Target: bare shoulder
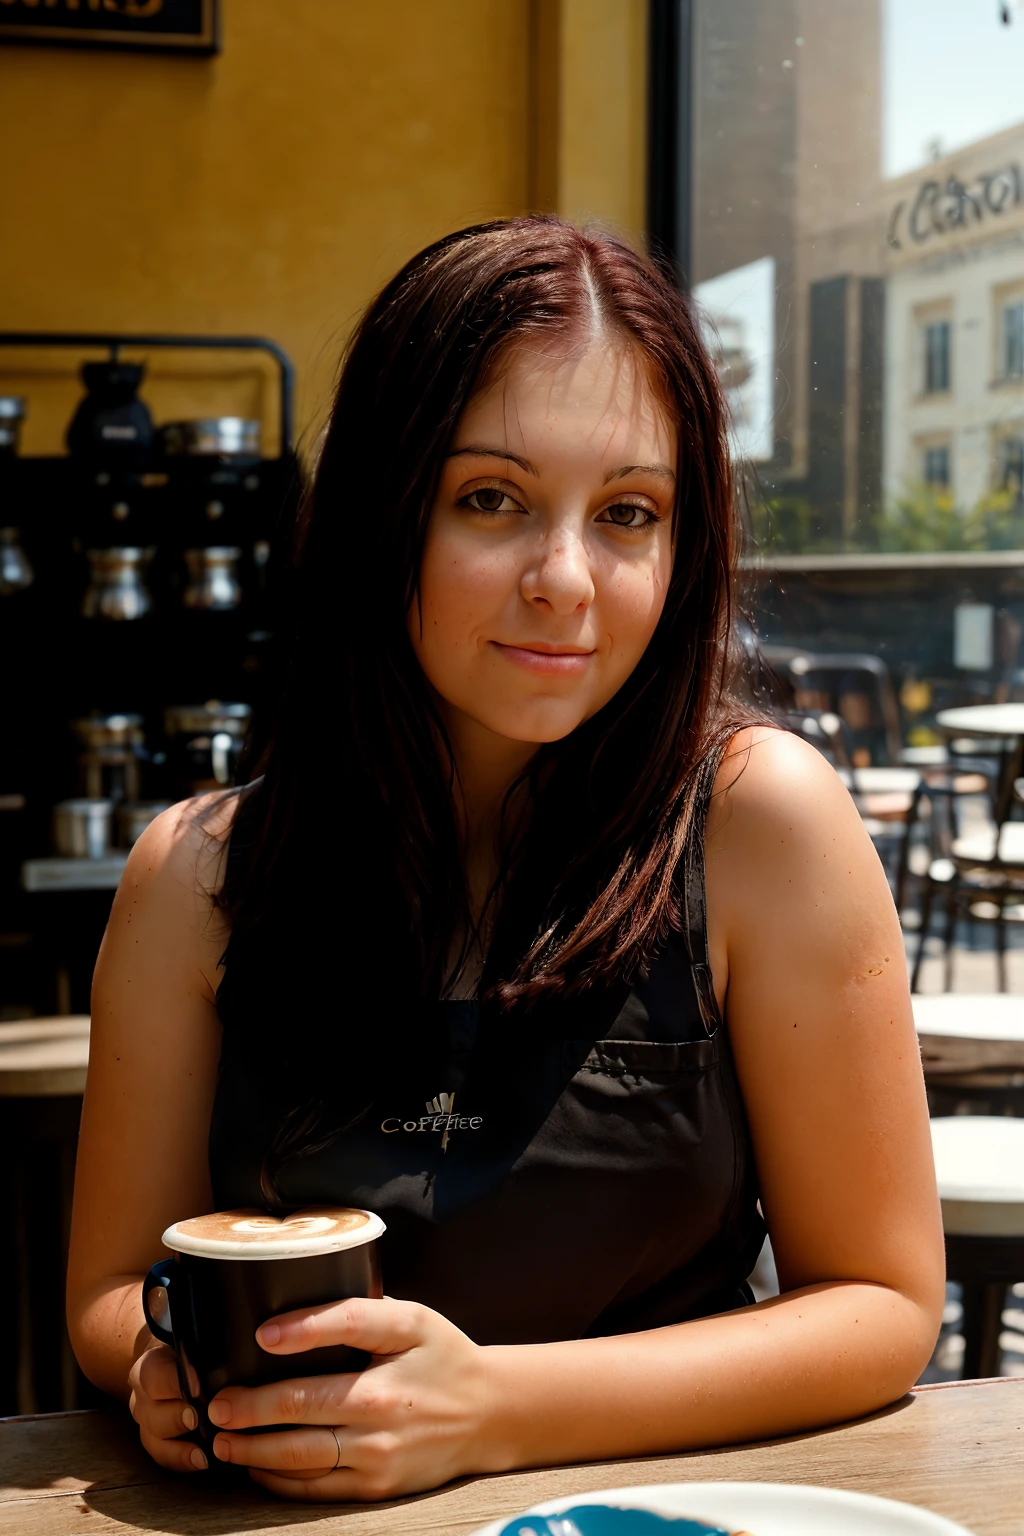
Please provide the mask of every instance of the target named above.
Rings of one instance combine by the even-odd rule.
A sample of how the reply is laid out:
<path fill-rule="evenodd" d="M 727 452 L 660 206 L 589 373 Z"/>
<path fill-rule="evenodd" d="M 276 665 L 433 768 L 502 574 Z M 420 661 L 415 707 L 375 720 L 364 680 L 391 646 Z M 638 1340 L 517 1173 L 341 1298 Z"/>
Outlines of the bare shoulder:
<path fill-rule="evenodd" d="M 228 936 L 228 924 L 217 900 L 224 878 L 229 838 L 239 800 L 238 793 L 229 790 L 175 804 L 155 819 L 132 848 L 114 901 L 101 956 L 100 974 L 129 961 L 133 968 L 148 961 L 171 965 L 181 972 L 200 972 L 209 991 L 215 992 L 217 967 Z"/>
<path fill-rule="evenodd" d="M 891 907 L 887 881 L 852 798 L 831 765 L 812 747 L 790 733 L 772 728 L 754 727 L 736 734 L 718 774 L 708 820 L 706 840 L 709 897 L 742 927 L 756 910 L 762 923 L 768 906 L 782 922 L 787 913 L 805 923 L 809 912 L 845 913 L 862 904 Z"/>
<path fill-rule="evenodd" d="M 832 826 L 837 818 L 844 827 L 862 829 L 853 801 L 835 770 L 816 749 L 788 731 L 768 726 L 752 726 L 737 732 L 731 740 L 717 775 L 708 817 L 708 840 L 724 844 L 739 837 L 745 840 L 759 831 L 771 835 L 782 827 L 798 838 Z"/>
<path fill-rule="evenodd" d="M 121 884 L 179 896 L 184 892 L 214 898 L 223 884 L 227 848 L 238 800 L 236 791 L 222 791 L 177 803 L 155 818 L 132 847 Z"/>

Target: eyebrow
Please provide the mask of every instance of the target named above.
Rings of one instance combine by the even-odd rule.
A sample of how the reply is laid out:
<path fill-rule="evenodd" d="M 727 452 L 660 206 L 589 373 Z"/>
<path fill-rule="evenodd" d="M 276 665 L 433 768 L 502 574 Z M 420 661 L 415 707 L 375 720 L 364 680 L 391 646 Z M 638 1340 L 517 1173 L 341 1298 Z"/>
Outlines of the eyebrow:
<path fill-rule="evenodd" d="M 488 457 L 514 463 L 526 472 L 536 477 L 540 473 L 531 461 L 508 450 L 475 443 L 451 452 L 448 458 L 467 457 Z M 603 484 L 607 484 L 614 480 L 625 478 L 634 473 L 644 473 L 675 483 L 676 477 L 671 467 L 663 463 L 625 465 L 606 473 Z"/>
<path fill-rule="evenodd" d="M 539 473 L 535 466 L 527 459 L 513 453 L 507 449 L 502 449 L 480 444 L 474 444 L 452 451 L 447 458 L 466 457 L 488 457 L 514 463 L 526 472 L 536 477 Z"/>
<path fill-rule="evenodd" d="M 604 476 L 604 483 L 608 484 L 611 480 L 625 478 L 634 473 L 643 473 L 667 480 L 674 484 L 676 479 L 674 471 L 667 465 L 663 463 L 652 463 L 648 464 L 635 464 L 623 466 L 618 469 L 610 471 Z"/>

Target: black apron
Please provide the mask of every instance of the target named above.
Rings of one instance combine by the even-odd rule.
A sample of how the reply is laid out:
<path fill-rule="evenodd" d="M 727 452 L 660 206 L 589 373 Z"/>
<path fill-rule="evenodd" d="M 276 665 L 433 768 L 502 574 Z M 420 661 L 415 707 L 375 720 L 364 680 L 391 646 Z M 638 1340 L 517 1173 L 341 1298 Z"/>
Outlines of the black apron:
<path fill-rule="evenodd" d="M 636 983 L 554 1005 L 555 1029 L 516 1032 L 515 1019 L 484 1003 L 440 1002 L 428 1024 L 430 1047 L 391 1097 L 381 1091 L 370 1115 L 319 1152 L 284 1164 L 277 1183 L 288 1205 L 346 1204 L 375 1210 L 388 1225 L 381 1248 L 385 1293 L 436 1308 L 478 1343 L 527 1343 L 640 1331 L 749 1304 L 747 1279 L 765 1239 L 748 1127 L 712 985 L 707 946 L 702 834 L 714 774 L 708 765 L 683 860 L 684 923 Z M 261 1205 L 260 1169 L 278 1115 L 255 1063 L 248 1024 L 266 999 L 256 977 L 229 946 L 217 1004 L 223 1024 L 223 1050 L 210 1134 L 210 1165 L 216 1209 Z"/>

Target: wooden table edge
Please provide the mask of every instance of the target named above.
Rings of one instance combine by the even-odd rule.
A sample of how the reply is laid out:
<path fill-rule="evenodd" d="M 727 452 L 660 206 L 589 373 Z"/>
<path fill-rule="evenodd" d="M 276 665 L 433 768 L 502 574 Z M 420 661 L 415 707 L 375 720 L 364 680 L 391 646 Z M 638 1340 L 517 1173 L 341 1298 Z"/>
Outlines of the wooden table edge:
<path fill-rule="evenodd" d="M 982 1386 L 1007 1385 L 1019 1385 L 1024 1378 L 1024 1372 L 1021 1376 L 977 1378 L 918 1384 L 888 1407 L 892 1407 L 920 1393 L 952 1389 L 963 1389 Z M 6 1425 L 39 1422 L 52 1422 L 59 1419 L 74 1418 L 101 1413 L 116 1413 L 126 1406 L 112 1399 L 109 1407 L 105 1405 L 97 1408 L 73 1409 L 31 1414 L 0 1416 L 0 1427 Z M 770 1444 L 770 1441 L 751 1441 L 710 1448 L 723 1450 L 741 1448 L 746 1444 Z M 861 1419 L 852 1419 L 827 1428 L 841 1428 L 861 1422 Z M 781 1439 L 791 1438 L 784 1435 Z"/>

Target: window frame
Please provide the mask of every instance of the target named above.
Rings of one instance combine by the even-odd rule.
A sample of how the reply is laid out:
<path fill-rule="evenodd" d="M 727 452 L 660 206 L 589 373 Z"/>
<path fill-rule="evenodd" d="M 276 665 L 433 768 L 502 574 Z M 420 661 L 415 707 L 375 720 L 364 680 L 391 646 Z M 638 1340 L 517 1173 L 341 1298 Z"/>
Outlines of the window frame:
<path fill-rule="evenodd" d="M 1024 295 L 1018 293 L 1004 301 L 1000 307 L 1000 371 L 999 376 L 1002 381 L 1013 383 L 1024 381 Z M 1017 350 L 1016 367 L 1010 366 L 1011 339 L 1009 329 L 1009 319 L 1011 314 L 1015 314 L 1018 318 L 1015 341 Z"/>
<path fill-rule="evenodd" d="M 695 0 L 648 0 L 648 82 L 646 219 L 649 248 L 669 265 L 683 291 L 689 290 L 693 247 L 693 213 L 694 95 L 692 86 Z"/>
<path fill-rule="evenodd" d="M 952 386 L 952 321 L 949 315 L 937 315 L 921 319 L 921 347 L 922 367 L 921 396 L 927 398 L 950 393 Z M 942 365 L 938 371 L 941 375 L 941 382 L 934 382 L 932 376 L 933 351 L 930 337 L 939 332 L 944 333 L 944 345 L 938 350 Z"/>
<path fill-rule="evenodd" d="M 952 491 L 952 444 L 947 440 L 924 443 L 922 450 L 921 462 L 923 483 L 933 492 L 941 494 Z M 929 459 L 934 455 L 942 455 L 946 472 L 941 480 L 929 477 Z"/>

